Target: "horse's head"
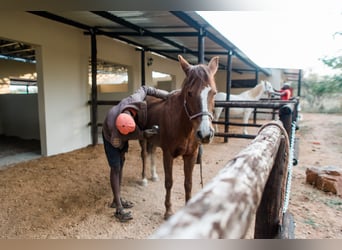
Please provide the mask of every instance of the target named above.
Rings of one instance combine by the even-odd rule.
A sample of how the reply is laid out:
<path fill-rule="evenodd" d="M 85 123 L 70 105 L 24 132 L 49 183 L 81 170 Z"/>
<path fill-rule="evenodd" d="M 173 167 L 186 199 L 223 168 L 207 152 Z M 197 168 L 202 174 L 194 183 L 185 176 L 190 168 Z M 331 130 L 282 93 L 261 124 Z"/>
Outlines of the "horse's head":
<path fill-rule="evenodd" d="M 189 64 L 180 54 L 178 57 L 182 68 L 186 75 L 181 92 L 184 99 L 184 110 L 192 124 L 195 131 L 196 137 L 201 143 L 210 143 L 214 136 L 214 130 L 212 124 L 214 105 L 214 98 L 217 91 L 214 76 L 218 69 L 219 57 L 213 57 L 208 64 L 209 65 L 201 64 L 193 66 Z"/>
<path fill-rule="evenodd" d="M 267 81 L 262 81 L 263 86 L 264 90 L 264 94 L 270 95 L 270 93 L 274 92 L 274 91 L 273 87 L 271 83 Z"/>

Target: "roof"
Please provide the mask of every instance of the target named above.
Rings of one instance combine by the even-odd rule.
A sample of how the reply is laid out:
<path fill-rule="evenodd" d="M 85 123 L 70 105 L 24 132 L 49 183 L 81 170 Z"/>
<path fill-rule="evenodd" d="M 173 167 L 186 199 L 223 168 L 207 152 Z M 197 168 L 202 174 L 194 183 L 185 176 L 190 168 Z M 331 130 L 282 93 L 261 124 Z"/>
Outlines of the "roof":
<path fill-rule="evenodd" d="M 154 52 L 171 59 L 177 60 L 177 54 L 182 54 L 190 63 L 195 64 L 198 62 L 199 46 L 199 42 L 200 37 L 205 37 L 204 44 L 204 58 L 207 62 L 214 56 L 220 56 L 220 69 L 226 69 L 228 61 L 228 53 L 232 53 L 232 70 L 240 73 L 252 71 L 253 72 L 258 71 L 268 76 L 271 74 L 269 69 L 262 68 L 255 64 L 253 61 L 213 27 L 197 13 L 193 11 L 54 11 L 50 12 L 42 11 L 30 11 L 29 13 L 36 15 L 69 25 L 84 30 L 87 35 L 90 31 L 100 35 L 111 37 L 127 43 L 142 50 Z M 34 60 L 34 50 L 21 45 L 20 43 L 10 46 L 5 45 L 6 41 L 0 39 L 0 55 L 8 55 L 20 57 L 29 60 Z"/>

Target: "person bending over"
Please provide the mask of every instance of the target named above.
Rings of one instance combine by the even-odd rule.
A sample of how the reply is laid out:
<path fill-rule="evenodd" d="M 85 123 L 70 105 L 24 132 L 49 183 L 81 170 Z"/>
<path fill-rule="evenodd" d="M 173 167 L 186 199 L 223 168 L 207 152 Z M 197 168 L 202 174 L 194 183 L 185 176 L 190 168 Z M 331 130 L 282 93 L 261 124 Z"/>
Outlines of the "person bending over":
<path fill-rule="evenodd" d="M 122 199 L 120 195 L 120 190 L 122 179 L 123 168 L 125 160 L 125 153 L 128 152 L 128 140 L 137 140 L 151 137 L 153 135 L 158 133 L 157 129 L 153 128 L 142 130 L 145 126 L 147 117 L 147 103 L 144 101 L 147 94 L 158 98 L 167 99 L 169 92 L 151 87 L 141 86 L 136 92 L 120 101 L 118 105 L 113 106 L 108 112 L 103 123 L 102 135 L 105 153 L 110 167 L 110 183 L 113 195 L 113 201 L 110 207 L 117 208 L 114 216 L 122 222 L 128 221 L 133 218 L 130 211 L 126 213 L 125 209 L 134 207 L 132 202 Z"/>

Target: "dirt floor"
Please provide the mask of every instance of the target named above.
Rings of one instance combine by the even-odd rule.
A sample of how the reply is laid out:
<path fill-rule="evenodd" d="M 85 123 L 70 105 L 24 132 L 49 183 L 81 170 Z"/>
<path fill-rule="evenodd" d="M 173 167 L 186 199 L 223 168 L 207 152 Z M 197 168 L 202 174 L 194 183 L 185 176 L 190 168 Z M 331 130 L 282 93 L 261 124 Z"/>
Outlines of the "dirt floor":
<path fill-rule="evenodd" d="M 146 239 L 163 222 L 164 206 L 164 199 L 163 174 L 161 164 L 161 152 L 158 150 L 158 173 L 161 181 L 149 183 L 147 187 L 143 187 L 139 184 L 141 172 L 140 151 L 137 142 L 131 142 L 124 172 L 122 192 L 123 197 L 134 202 L 135 206 L 131 209 L 134 219 L 127 223 L 120 223 L 113 216 L 114 210 L 108 206 L 112 200 L 108 177 L 109 171 L 103 149 L 103 145 L 91 146 L 68 153 L 49 157 L 44 157 L 12 165 L 0 170 L 0 239 L 25 239 L 29 238 L 48 239 L 80 238 L 87 239 Z M 314 166 L 341 165 L 342 147 L 342 115 L 304 114 L 297 135 L 300 139 L 299 165 L 294 166 L 289 210 L 294 216 L 296 227 L 295 238 L 319 239 L 328 238 L 342 238 L 342 199 L 332 194 L 322 192 L 305 183 L 305 171 L 307 167 Z M 203 163 L 203 174 L 204 184 L 210 181 L 225 164 L 237 153 L 251 141 L 244 139 L 229 139 L 229 143 L 223 143 L 223 138 L 216 138 L 212 144 L 204 146 Z M 184 198 L 182 162 L 178 157 L 175 161 L 174 174 L 175 183 L 172 192 L 172 200 L 175 212 L 184 205 Z M 193 176 L 193 194 L 201 190 L 199 165 L 196 165 Z M 258 129 L 248 129 L 252 135 Z"/>

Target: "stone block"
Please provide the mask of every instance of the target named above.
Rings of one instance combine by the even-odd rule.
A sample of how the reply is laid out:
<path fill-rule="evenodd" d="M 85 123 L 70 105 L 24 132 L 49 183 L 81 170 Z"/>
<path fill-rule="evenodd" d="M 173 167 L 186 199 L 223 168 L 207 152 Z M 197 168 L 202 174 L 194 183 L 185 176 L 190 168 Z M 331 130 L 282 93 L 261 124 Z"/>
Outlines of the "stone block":
<path fill-rule="evenodd" d="M 326 192 L 330 192 L 337 195 L 342 197 L 342 167 L 336 166 L 326 166 L 322 167 L 311 167 L 306 169 L 306 182 L 314 186 L 318 189 Z"/>

